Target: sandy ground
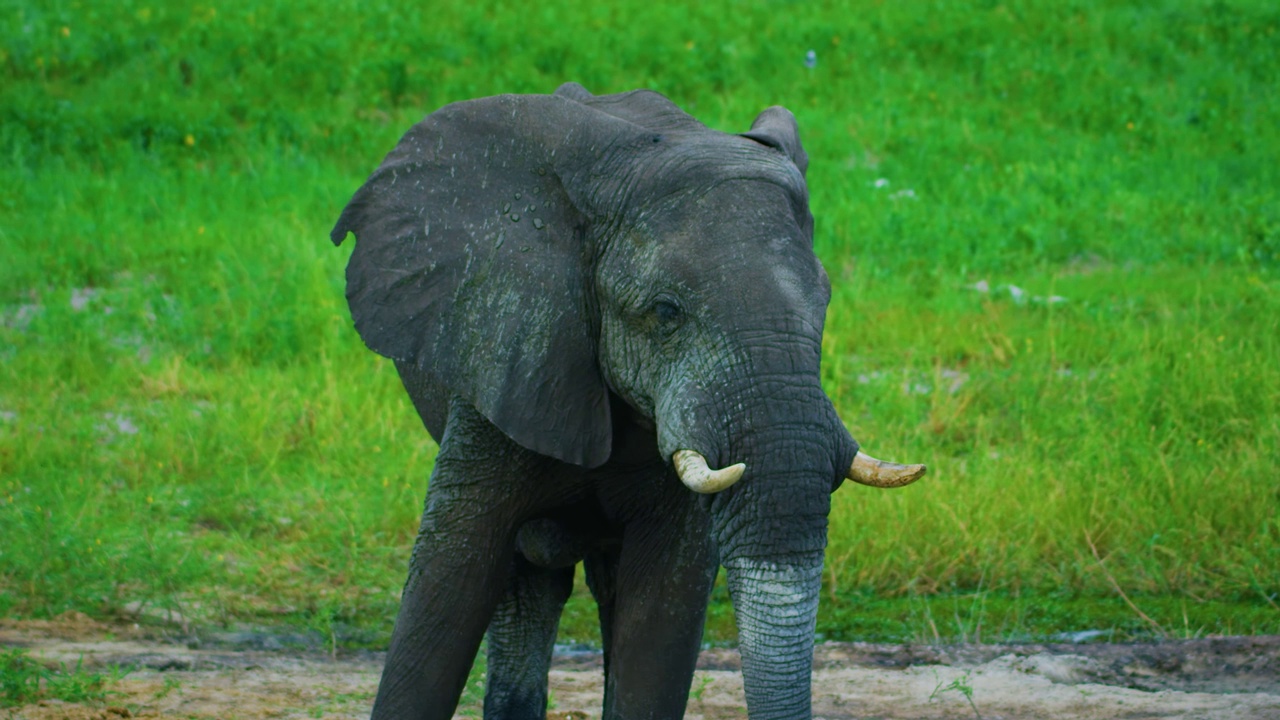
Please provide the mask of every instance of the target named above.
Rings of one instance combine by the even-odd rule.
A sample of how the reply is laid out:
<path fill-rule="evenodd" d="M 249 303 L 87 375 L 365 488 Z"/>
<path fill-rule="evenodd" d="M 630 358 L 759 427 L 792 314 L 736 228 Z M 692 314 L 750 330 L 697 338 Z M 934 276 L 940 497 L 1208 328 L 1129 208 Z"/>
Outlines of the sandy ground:
<path fill-rule="evenodd" d="M 1219 718 L 1269 720 L 1280 718 L 1280 636 L 1204 639 L 1144 644 L 914 646 L 831 642 L 817 648 L 813 689 L 815 718 L 863 718 L 1050 718 L 1073 719 Z M 120 665 L 136 668 L 113 687 L 119 694 L 96 706 L 49 701 L 0 711 L 0 720 L 116 720 L 120 718 L 367 718 L 376 686 L 382 657 L 372 653 L 340 657 L 259 648 L 280 645 L 279 640 L 261 633 L 239 633 L 199 644 L 168 641 L 136 626 L 105 626 L 73 613 L 52 621 L 0 621 L 0 646 L 27 648 L 31 655 L 51 663 L 82 661 L 87 668 Z M 730 650 L 710 650 L 702 655 L 686 717 L 692 720 L 746 718 L 737 654 Z M 558 656 L 551 678 L 554 707 L 548 718 L 568 719 L 598 718 L 602 684 L 600 656 L 583 653 Z"/>

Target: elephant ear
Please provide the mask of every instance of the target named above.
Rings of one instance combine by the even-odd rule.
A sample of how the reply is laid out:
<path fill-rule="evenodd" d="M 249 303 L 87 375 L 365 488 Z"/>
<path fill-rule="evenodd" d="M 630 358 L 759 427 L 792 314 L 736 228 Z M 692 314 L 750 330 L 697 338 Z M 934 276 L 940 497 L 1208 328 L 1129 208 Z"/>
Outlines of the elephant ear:
<path fill-rule="evenodd" d="M 641 89 L 623 93 L 590 97 L 582 102 L 594 108 L 649 130 L 659 133 L 699 132 L 706 131 L 707 127 L 663 95 L 650 90 Z"/>
<path fill-rule="evenodd" d="M 567 98 L 591 107 L 650 131 L 661 132 L 681 131 L 694 132 L 707 130 L 706 126 L 687 113 L 666 97 L 654 91 L 643 89 L 609 95 L 593 95 L 581 85 L 575 82 L 566 82 L 555 91 L 555 95 Z"/>
<path fill-rule="evenodd" d="M 554 91 L 554 95 L 581 102 L 594 97 L 585 87 L 576 82 L 565 82 Z"/>
<path fill-rule="evenodd" d="M 588 219 L 565 188 L 588 173 L 595 148 L 608 147 L 610 118 L 564 97 L 505 95 L 457 103 L 438 110 L 410 129 L 345 207 L 330 236 L 337 245 L 353 232 L 357 241 L 347 268 L 347 298 L 356 328 L 369 349 L 418 368 L 453 396 L 461 396 L 516 442 L 535 451 L 571 463 L 594 468 L 610 455 L 611 427 L 608 393 L 596 360 L 594 323 L 588 313 L 586 261 Z"/>
<path fill-rule="evenodd" d="M 753 123 L 750 131 L 741 135 L 781 151 L 789 157 L 803 175 L 807 172 L 808 158 L 799 139 L 798 125 L 793 114 L 783 106 L 773 106 L 760 113 Z"/>

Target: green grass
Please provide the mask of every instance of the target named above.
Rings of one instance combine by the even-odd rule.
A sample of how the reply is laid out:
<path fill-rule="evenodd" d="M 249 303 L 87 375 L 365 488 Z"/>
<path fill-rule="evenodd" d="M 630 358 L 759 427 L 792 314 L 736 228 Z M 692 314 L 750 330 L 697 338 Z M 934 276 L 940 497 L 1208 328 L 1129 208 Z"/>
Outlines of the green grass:
<path fill-rule="evenodd" d="M 496 3 L 230 2 L 189 8 L 167 3 L 8 2 L 0 3 L 0 531 L 0 615 L 47 617 L 71 609 L 109 618 L 133 603 L 180 610 L 204 623 L 301 624 L 333 643 L 382 644 L 390 628 L 434 451 L 388 363 L 365 350 L 350 325 L 341 286 L 346 255 L 325 237 L 345 201 L 408 125 L 444 102 L 503 92 L 549 92 L 571 78 L 600 93 L 652 86 L 717 128 L 743 131 L 761 108 L 780 102 L 797 113 L 808 153 L 818 249 L 836 286 L 825 338 L 824 383 L 848 425 L 871 453 L 931 464 L 927 480 L 896 493 L 847 486 L 835 496 L 820 632 L 827 638 L 1020 638 L 1099 628 L 1115 636 L 1280 632 L 1280 95 L 1280 11 L 1273 2 L 676 4 L 630 2 L 533 9 Z M 592 640 L 595 611 L 580 589 L 562 626 L 565 638 Z M 709 639 L 732 641 L 731 610 L 721 589 L 711 609 Z M 1142 621 L 1116 588 L 1160 627 Z"/>
<path fill-rule="evenodd" d="M 26 705 L 49 699 L 77 702 L 101 703 L 115 692 L 108 688 L 127 674 L 127 670 L 115 669 L 106 673 L 91 672 L 84 669 L 79 661 L 73 669 L 63 664 L 52 670 L 31 657 L 22 649 L 0 651 L 0 708 Z"/>

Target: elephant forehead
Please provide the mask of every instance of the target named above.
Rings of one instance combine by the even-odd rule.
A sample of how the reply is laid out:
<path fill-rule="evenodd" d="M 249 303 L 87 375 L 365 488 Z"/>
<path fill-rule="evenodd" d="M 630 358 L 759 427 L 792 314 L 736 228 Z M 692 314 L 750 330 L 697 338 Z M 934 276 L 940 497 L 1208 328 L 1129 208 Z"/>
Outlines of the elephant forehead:
<path fill-rule="evenodd" d="M 668 213 L 656 213 L 645 229 L 676 265 L 685 265 L 687 272 L 703 273 L 713 267 L 732 273 L 742 280 L 765 281 L 772 279 L 788 286 L 804 287 L 816 282 L 818 271 L 811 239 L 797 217 L 786 190 L 770 182 L 751 180 L 722 183 L 704 192 L 686 196 L 683 202 L 673 203 Z"/>
<path fill-rule="evenodd" d="M 788 188 L 763 179 L 734 179 L 703 186 L 693 185 L 681 192 L 672 193 L 648 209 L 641 224 L 650 237 L 660 243 L 696 244 L 706 252 L 732 252 L 745 251 L 783 255 L 811 247 L 810 240 L 797 214 L 797 206 Z"/>

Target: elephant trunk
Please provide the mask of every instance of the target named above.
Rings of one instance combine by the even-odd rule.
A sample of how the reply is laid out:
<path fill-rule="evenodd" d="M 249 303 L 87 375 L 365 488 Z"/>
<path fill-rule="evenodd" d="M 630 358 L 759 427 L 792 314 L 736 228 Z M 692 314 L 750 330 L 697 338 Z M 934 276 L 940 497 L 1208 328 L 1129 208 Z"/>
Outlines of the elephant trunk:
<path fill-rule="evenodd" d="M 858 448 L 853 442 L 843 443 L 842 428 L 829 403 L 815 392 L 793 407 L 775 402 L 773 412 L 791 411 L 791 416 L 756 426 L 762 429 L 736 439 L 747 468 L 740 482 L 711 498 L 709 505 L 714 535 L 725 571 L 737 621 L 748 711 L 751 718 L 809 718 L 813 649 L 830 507 L 830 491 Z"/>
<path fill-rule="evenodd" d="M 751 718 L 810 718 L 812 660 L 831 492 L 848 472 L 858 449 L 816 379 L 816 358 L 812 378 L 797 371 L 800 353 L 791 345 L 753 352 L 750 364 L 762 369 L 752 375 L 752 382 L 712 396 L 689 393 L 664 399 L 657 414 L 660 451 L 669 458 L 686 449 L 705 455 L 705 465 L 726 469 L 745 464 L 737 481 L 714 494 L 701 495 L 710 515 L 712 534 L 726 575 L 737 621 L 748 711 Z"/>
<path fill-rule="evenodd" d="M 801 564 L 779 565 L 757 560 L 745 560 L 726 563 L 726 574 L 736 613 L 746 698 L 750 717 L 754 720 L 807 719 L 811 717 L 811 678 L 815 631 L 822 567 L 821 556 L 814 561 Z"/>

